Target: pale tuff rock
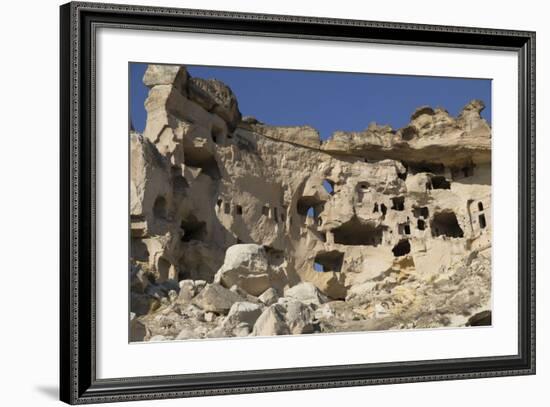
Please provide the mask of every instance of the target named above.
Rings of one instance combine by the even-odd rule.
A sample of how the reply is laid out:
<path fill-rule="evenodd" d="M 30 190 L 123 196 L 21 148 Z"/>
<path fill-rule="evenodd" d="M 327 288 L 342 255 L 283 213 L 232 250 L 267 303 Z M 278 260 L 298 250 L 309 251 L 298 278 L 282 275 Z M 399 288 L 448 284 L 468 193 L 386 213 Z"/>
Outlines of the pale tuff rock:
<path fill-rule="evenodd" d="M 265 250 L 262 246 L 254 244 L 240 244 L 229 247 L 226 252 L 224 263 L 215 276 L 214 281 L 220 283 L 226 287 L 230 287 L 236 285 L 248 293 L 258 296 L 273 285 L 270 280 L 268 260 Z"/>
<path fill-rule="evenodd" d="M 194 298 L 193 303 L 204 310 L 220 314 L 226 314 L 235 302 L 242 301 L 242 297 L 218 284 L 214 283 L 208 285 Z"/>
<path fill-rule="evenodd" d="M 291 298 L 279 303 L 285 308 L 285 320 L 289 329 L 292 334 L 304 334 L 313 333 L 316 329 L 315 325 L 314 310 L 307 304 Z"/>
<path fill-rule="evenodd" d="M 252 335 L 257 336 L 268 336 L 289 334 L 290 330 L 284 318 L 285 310 L 283 306 L 279 304 L 275 304 L 265 309 L 256 322 L 253 329 Z"/>
<path fill-rule="evenodd" d="M 178 299 L 182 302 L 190 302 L 193 298 L 195 295 L 195 286 L 193 280 L 183 280 L 179 282 L 179 289 L 180 287 L 179 295 Z"/>
<path fill-rule="evenodd" d="M 315 304 L 319 305 L 324 303 L 329 300 L 322 294 L 319 291 L 315 285 L 311 283 L 307 282 L 303 282 L 294 286 L 290 288 L 285 291 L 285 297 L 291 298 L 302 302 L 305 304 Z"/>
<path fill-rule="evenodd" d="M 213 79 L 206 80 L 199 78 L 191 78 L 189 82 L 188 89 L 190 98 L 203 106 L 206 110 L 211 111 L 219 116 L 226 121 L 229 129 L 234 129 L 241 119 L 241 115 L 238 106 L 237 100 L 230 88 L 220 81 Z"/>
<path fill-rule="evenodd" d="M 481 116 L 484 102 L 473 100 L 455 118 L 442 108 L 418 107 L 407 125 L 400 129 L 372 124 L 360 132 L 337 132 L 323 142 L 316 130 L 308 126 L 271 126 L 251 117 L 241 118 L 236 97 L 229 87 L 214 79 L 192 78 L 183 66 L 149 65 L 143 80 L 150 89 L 145 105 L 148 117 L 143 134 L 130 132 L 130 222 L 131 226 L 130 311 L 136 314 L 131 323 L 131 340 L 214 338 L 218 337 L 477 325 L 490 323 L 491 285 L 491 128 Z"/>
<path fill-rule="evenodd" d="M 277 292 L 274 288 L 270 287 L 265 292 L 261 294 L 258 298 L 262 303 L 268 306 L 273 304 L 277 302 L 279 298 L 279 294 Z"/>
<path fill-rule="evenodd" d="M 242 323 L 246 323 L 249 327 L 253 327 L 255 323 L 258 318 L 262 313 L 262 308 L 260 305 L 247 302 L 238 302 L 233 304 L 224 322 L 224 327 L 235 327 Z"/>

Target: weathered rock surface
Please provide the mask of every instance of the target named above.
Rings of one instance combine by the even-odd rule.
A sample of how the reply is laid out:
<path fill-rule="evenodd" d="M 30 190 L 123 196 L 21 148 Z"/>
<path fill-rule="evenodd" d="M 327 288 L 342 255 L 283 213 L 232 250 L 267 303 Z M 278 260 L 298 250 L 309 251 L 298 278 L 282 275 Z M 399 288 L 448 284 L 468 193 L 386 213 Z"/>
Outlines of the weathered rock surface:
<path fill-rule="evenodd" d="M 489 163 L 491 159 L 491 130 L 487 122 L 481 117 L 480 113 L 485 107 L 482 101 L 474 100 L 468 104 L 456 119 L 452 117 L 443 109 L 433 109 L 427 106 L 417 109 L 413 114 L 409 125 L 397 131 L 388 126 L 370 125 L 364 132 L 336 132 L 331 139 L 324 143 L 321 148 L 326 151 L 348 155 L 363 156 L 369 159 L 391 159 L 414 163 L 429 163 L 434 161 L 433 157 L 437 157 L 438 162 L 450 167 L 455 166 L 459 168 L 470 161 L 474 161 L 478 163 Z"/>
<path fill-rule="evenodd" d="M 242 323 L 246 323 L 252 328 L 258 318 L 262 313 L 262 307 L 256 304 L 247 302 L 238 302 L 233 304 L 228 314 L 224 324 L 231 326 L 236 326 Z"/>
<path fill-rule="evenodd" d="M 221 337 L 478 325 L 490 323 L 491 285 L 491 128 L 481 115 L 483 101 L 470 101 L 456 118 L 443 109 L 422 106 L 412 113 L 409 124 L 398 130 L 372 123 L 362 132 L 337 132 L 323 142 L 316 130 L 307 126 L 271 126 L 251 117 L 241 118 L 236 95 L 224 84 L 214 79 L 192 78 L 183 66 L 149 65 L 143 80 L 150 89 L 146 102 L 147 120 L 143 134 L 130 133 L 130 197 L 131 253 L 130 282 L 131 340 L 203 339 Z"/>
<path fill-rule="evenodd" d="M 262 303 L 268 306 L 273 304 L 277 302 L 280 297 L 276 290 L 274 288 L 270 287 L 265 292 L 261 294 L 258 298 Z"/>
<path fill-rule="evenodd" d="M 285 320 L 284 313 L 285 315 L 285 310 L 283 306 L 279 304 L 274 304 L 267 308 L 260 316 L 256 322 L 253 329 L 252 335 L 257 336 L 262 336 L 285 335 L 290 333 L 290 330 Z"/>
<path fill-rule="evenodd" d="M 314 284 L 308 282 L 304 282 L 299 284 L 292 287 L 285 291 L 285 297 L 291 298 L 302 302 L 306 304 L 315 304 L 319 305 L 324 303 L 328 301 L 327 297 L 320 293 L 320 292 Z"/>
<path fill-rule="evenodd" d="M 272 286 L 269 270 L 267 255 L 263 246 L 254 244 L 239 244 L 229 247 L 226 252 L 224 263 L 215 276 L 214 281 L 218 282 L 226 287 L 230 287 L 236 285 L 248 293 L 256 296 L 262 293 Z"/>
<path fill-rule="evenodd" d="M 193 303 L 203 310 L 226 315 L 235 302 L 242 301 L 242 297 L 218 284 L 214 283 L 208 285 L 193 299 Z"/>

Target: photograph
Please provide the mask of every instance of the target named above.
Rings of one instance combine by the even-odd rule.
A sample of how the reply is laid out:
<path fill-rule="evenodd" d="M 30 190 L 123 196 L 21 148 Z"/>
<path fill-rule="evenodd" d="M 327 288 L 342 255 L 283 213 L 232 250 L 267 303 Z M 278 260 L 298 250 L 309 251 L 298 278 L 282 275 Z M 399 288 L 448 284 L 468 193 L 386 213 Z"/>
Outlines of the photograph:
<path fill-rule="evenodd" d="M 492 326 L 492 137 L 491 119 L 492 79 L 279 69 L 163 63 L 155 61 L 128 63 L 128 135 L 129 174 L 128 185 L 128 293 L 128 342 L 148 342 L 298 335 L 320 335 L 375 331 L 437 329 L 481 329 Z"/>
<path fill-rule="evenodd" d="M 449 14 L 435 3 L 417 18 L 418 5 L 405 2 L 382 13 L 356 3 L 312 9 L 293 2 L 270 9 L 204 5 L 204 0 L 185 7 L 72 2 L 59 6 L 59 64 L 45 64 L 43 69 L 59 68 L 59 116 L 59 142 L 59 176 L 59 251 L 54 251 L 59 263 L 59 333 L 47 336 L 59 341 L 59 399 L 70 404 L 147 401 L 213 396 L 242 401 L 250 393 L 287 392 L 265 399 L 279 405 L 285 397 L 301 393 L 308 404 L 332 404 L 366 397 L 374 402 L 426 400 L 424 386 L 436 386 L 433 401 L 449 400 L 461 406 L 475 399 L 494 405 L 495 399 L 522 405 L 524 393 L 535 394 L 545 378 L 512 378 L 537 374 L 536 217 L 536 54 L 537 29 L 546 27 L 539 12 L 534 18 L 524 6 L 494 17 L 487 6 L 474 16 L 468 6 Z M 515 379 L 527 390 L 500 392 L 497 388 L 513 389 Z M 21 168 L 20 154 L 13 154 L 12 170 Z M 51 156 L 41 153 L 35 164 Z"/>

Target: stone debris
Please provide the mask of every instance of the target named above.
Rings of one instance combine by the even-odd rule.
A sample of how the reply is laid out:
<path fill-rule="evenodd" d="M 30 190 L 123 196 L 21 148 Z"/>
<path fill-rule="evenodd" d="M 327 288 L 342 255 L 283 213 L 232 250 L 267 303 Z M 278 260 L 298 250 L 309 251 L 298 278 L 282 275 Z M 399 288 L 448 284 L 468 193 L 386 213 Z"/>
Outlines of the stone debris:
<path fill-rule="evenodd" d="M 338 131 L 322 142 L 317 130 L 308 126 L 271 126 L 251 117 L 242 118 L 235 93 L 219 80 L 191 77 L 184 66 L 149 65 L 143 79 L 150 92 L 145 103 L 148 118 L 143 133 L 130 132 L 130 222 L 131 226 L 130 299 L 130 341 L 152 341 L 357 331 L 491 325 L 491 126 L 480 116 L 484 103 L 473 99 L 455 118 L 440 107 L 421 106 L 412 113 L 409 124 L 399 129 L 373 124 L 358 132 Z"/>

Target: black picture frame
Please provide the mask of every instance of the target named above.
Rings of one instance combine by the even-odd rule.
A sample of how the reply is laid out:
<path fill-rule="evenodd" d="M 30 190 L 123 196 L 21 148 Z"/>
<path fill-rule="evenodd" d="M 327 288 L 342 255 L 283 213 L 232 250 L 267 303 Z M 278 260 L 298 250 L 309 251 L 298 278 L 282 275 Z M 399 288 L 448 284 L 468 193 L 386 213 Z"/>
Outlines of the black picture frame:
<path fill-rule="evenodd" d="M 62 401 L 75 404 L 291 390 L 517 375 L 535 374 L 535 32 L 306 17 L 238 13 L 228 12 L 73 2 L 60 6 L 60 142 L 61 154 L 60 177 L 61 184 L 60 227 L 60 396 Z M 347 41 L 511 51 L 517 52 L 519 59 L 519 137 L 517 141 L 519 148 L 519 225 L 518 246 L 519 354 L 505 356 L 313 367 L 147 377 L 104 379 L 96 379 L 95 306 L 95 133 L 95 57 L 94 38 L 96 28 L 106 26 L 142 30 L 167 30 L 340 41 Z"/>

